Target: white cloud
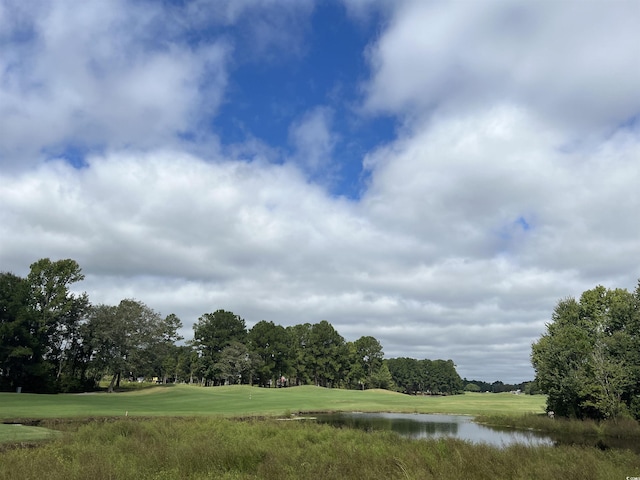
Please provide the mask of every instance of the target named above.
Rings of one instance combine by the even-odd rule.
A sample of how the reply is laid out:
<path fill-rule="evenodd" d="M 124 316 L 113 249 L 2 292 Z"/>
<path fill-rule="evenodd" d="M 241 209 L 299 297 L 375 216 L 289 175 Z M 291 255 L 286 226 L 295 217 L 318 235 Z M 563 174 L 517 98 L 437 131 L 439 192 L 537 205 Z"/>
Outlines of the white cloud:
<path fill-rule="evenodd" d="M 589 129 L 606 130 L 636 115 L 640 108 L 640 65 L 637 60 L 640 54 L 640 38 L 637 28 L 640 18 L 640 9 L 634 0 L 622 0 L 613 2 L 530 2 L 508 1 L 472 2 L 399 2 L 388 27 L 368 52 L 374 75 L 366 87 L 368 109 L 405 113 L 421 116 L 436 109 L 460 111 L 485 107 L 496 101 L 522 102 L 542 113 L 547 122 L 585 134 Z"/>
<path fill-rule="evenodd" d="M 143 149 L 175 138 L 178 133 L 194 128 L 204 115 L 211 115 L 218 107 L 227 80 L 226 65 L 229 49 L 227 42 L 220 40 L 193 48 L 168 41 L 163 45 L 150 46 L 144 38 L 156 30 L 158 10 L 148 5 L 144 8 L 119 1 L 104 3 L 61 2 L 30 10 L 23 23 L 33 33 L 26 40 L 15 43 L 0 68 L 0 129 L 6 133 L 0 142 L 0 154 L 8 161 L 33 161 L 40 157 L 42 150 L 59 151 L 71 143 L 100 148 L 133 145 Z"/>
<path fill-rule="evenodd" d="M 528 378 L 528 351 L 524 346 L 540 334 L 557 298 L 594 286 L 572 269 L 544 265 L 544 241 L 522 242 L 517 258 L 491 251 L 478 253 L 461 239 L 418 227 L 420 218 L 397 224 L 367 200 L 360 205 L 329 197 L 321 188 L 308 185 L 301 172 L 291 166 L 220 159 L 213 163 L 172 150 L 141 154 L 117 153 L 90 158 L 88 167 L 79 171 L 62 162 L 50 162 L 34 172 L 2 175 L 2 206 L 3 268 L 25 275 L 28 264 L 41 257 L 77 259 L 87 275 L 85 287 L 94 302 L 116 303 L 124 297 L 136 297 L 165 314 L 175 311 L 185 322 L 185 336 L 190 337 L 190 324 L 202 314 L 222 307 L 235 311 L 251 324 L 265 318 L 286 325 L 327 319 L 350 341 L 369 333 L 381 341 L 388 355 L 455 359 L 463 376 L 482 378 L 489 375 L 512 381 Z M 371 188 L 398 209 L 422 215 L 424 197 L 410 190 L 399 200 L 397 191 L 382 191 Z M 451 228 L 484 231 L 488 212 L 476 215 L 450 217 Z M 477 361 L 489 351 L 496 354 L 479 368 Z M 408 160 L 398 153 L 393 165 L 408 164 Z M 570 231 L 570 227 L 556 226 L 557 236 Z M 512 371 L 503 367 L 503 363 L 519 366 Z M 454 164 L 446 175 L 453 180 Z"/>
<path fill-rule="evenodd" d="M 317 173 L 322 169 L 326 172 L 331 166 L 333 150 L 336 144 L 336 139 L 331 127 L 332 121 L 332 114 L 331 110 L 325 107 L 317 107 L 306 113 L 303 116 L 292 124 L 289 130 L 289 138 L 295 149 L 294 159 L 312 174 Z"/>
<path fill-rule="evenodd" d="M 420 238 L 427 245 L 425 261 L 441 258 L 487 258 L 503 256 L 524 266 L 564 270 L 592 270 L 591 279 L 611 279 L 624 261 L 639 253 L 635 242 L 638 226 L 623 219 L 632 218 L 640 203 L 634 187 L 640 180 L 636 159 L 640 157 L 640 142 L 633 132 L 623 132 L 610 138 L 593 151 L 563 151 L 560 147 L 563 137 L 523 109 L 499 107 L 474 116 L 438 118 L 370 156 L 367 161 L 372 171 L 371 185 L 362 201 L 377 221 Z M 615 245 L 621 260 L 613 261 L 609 245 Z"/>
<path fill-rule="evenodd" d="M 437 117 L 433 123 L 418 127 L 396 142 L 377 151 L 366 159 L 366 164 L 372 171 L 371 183 L 363 201 L 376 217 L 431 241 L 437 247 L 432 254 L 471 256 L 493 254 L 505 246 L 499 234 L 521 216 L 531 218 L 536 214 L 535 205 L 547 195 L 553 170 L 543 168 L 548 165 L 553 166 L 553 159 L 547 156 L 560 140 L 552 131 L 533 119 L 524 110 L 508 106 L 498 106 L 475 116 Z"/>

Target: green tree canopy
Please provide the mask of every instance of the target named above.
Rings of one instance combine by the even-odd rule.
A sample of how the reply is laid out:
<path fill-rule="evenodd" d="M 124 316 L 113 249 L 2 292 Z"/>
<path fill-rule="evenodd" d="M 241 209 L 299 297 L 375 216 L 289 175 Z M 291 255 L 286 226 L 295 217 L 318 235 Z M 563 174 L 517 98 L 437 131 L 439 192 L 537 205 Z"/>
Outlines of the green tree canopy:
<path fill-rule="evenodd" d="M 25 391 L 39 391 L 42 384 L 46 382 L 47 372 L 38 338 L 38 324 L 29 308 L 29 286 L 26 280 L 11 273 L 0 273 L 0 390 L 14 390 L 19 387 L 24 387 Z"/>
<path fill-rule="evenodd" d="M 308 323 L 286 327 L 291 351 L 289 362 L 289 367 L 290 385 L 297 385 L 308 384 L 312 382 L 312 373 L 311 371 L 312 361 L 310 349 L 310 341 L 312 325 Z"/>
<path fill-rule="evenodd" d="M 440 394 L 453 394 L 461 392 L 463 388 L 463 382 L 456 370 L 453 360 L 432 360 L 428 359 L 418 360 L 411 358 L 402 357 L 400 358 L 390 359 L 386 361 L 393 380 L 399 389 L 408 394 L 413 394 L 418 392 Z"/>
<path fill-rule="evenodd" d="M 541 338 L 533 344 L 531 357 L 539 388 L 548 395 L 547 408 L 558 415 L 582 418 L 613 418 L 630 413 L 636 417 L 640 417 L 640 337 L 640 283 L 634 294 L 622 289 L 612 290 L 599 286 L 582 294 L 579 301 L 573 298 L 566 298 L 559 301 L 553 312 L 551 320 Z"/>
<path fill-rule="evenodd" d="M 345 368 L 348 363 L 348 352 L 344 339 L 334 328 L 328 321 L 324 320 L 316 324 L 312 325 L 309 335 L 309 343 L 308 347 L 310 356 L 312 376 L 316 385 L 329 386 L 337 384 L 342 378 L 345 373 Z"/>
<path fill-rule="evenodd" d="M 287 374 L 291 362 L 292 350 L 289 335 L 285 328 L 270 321 L 268 322 L 263 320 L 254 325 L 248 334 L 249 347 L 251 351 L 257 355 L 261 360 L 260 365 L 257 371 L 259 381 L 262 385 L 266 385 L 271 379 L 274 383 L 277 377 Z"/>
<path fill-rule="evenodd" d="M 383 364 L 384 353 L 382 349 L 382 346 L 378 340 L 371 336 L 362 336 L 353 343 L 353 363 L 351 367 L 353 371 L 359 372 L 362 376 L 358 380 L 361 384 L 363 388 L 377 388 L 378 382 L 374 382 L 374 377 L 379 371 Z"/>
<path fill-rule="evenodd" d="M 252 383 L 252 377 L 261 364 L 260 358 L 249 350 L 245 344 L 233 341 L 221 351 L 218 362 L 216 363 L 215 367 L 224 383 L 231 384 L 241 383 L 243 378 L 250 383 Z"/>
<path fill-rule="evenodd" d="M 179 319 L 173 315 L 163 318 L 156 312 L 143 303 L 132 299 L 123 299 L 118 306 L 98 305 L 91 308 L 85 329 L 87 340 L 91 346 L 95 378 L 97 379 L 108 373 L 112 376 L 109 391 L 118 386 L 122 375 L 133 376 L 160 376 L 163 355 L 169 354 L 168 346 L 180 337 L 177 332 L 181 325 Z"/>
<path fill-rule="evenodd" d="M 32 264 L 27 279 L 30 291 L 29 296 L 29 305 L 38 323 L 38 335 L 43 357 L 50 364 L 55 381 L 59 382 L 64 368 L 74 359 L 69 354 L 75 347 L 79 341 L 79 328 L 80 322 L 89 306 L 88 295 L 84 293 L 78 295 L 71 292 L 71 286 L 76 283 L 82 281 L 84 277 L 78 264 L 74 260 L 68 259 L 55 261 L 45 258 Z"/>
<path fill-rule="evenodd" d="M 216 367 L 223 349 L 235 342 L 246 344 L 247 331 L 244 319 L 232 312 L 220 309 L 212 313 L 203 314 L 194 325 L 194 337 L 193 344 L 198 352 L 200 359 L 200 373 L 205 380 L 214 380 L 220 377 L 220 372 Z"/>

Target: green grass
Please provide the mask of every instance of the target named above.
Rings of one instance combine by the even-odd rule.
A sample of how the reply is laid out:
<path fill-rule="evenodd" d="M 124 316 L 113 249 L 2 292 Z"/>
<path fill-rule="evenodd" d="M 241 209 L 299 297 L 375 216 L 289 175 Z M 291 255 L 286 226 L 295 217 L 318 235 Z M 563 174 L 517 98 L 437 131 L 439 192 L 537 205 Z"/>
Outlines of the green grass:
<path fill-rule="evenodd" d="M 17 424 L 0 424 L 0 444 L 3 443 L 29 442 L 49 439 L 59 434 L 57 431 L 41 427 Z"/>
<path fill-rule="evenodd" d="M 310 422 L 285 422 L 274 419 L 250 419 L 241 421 L 215 416 L 214 417 L 130 418 L 115 420 L 97 419 L 84 425 L 69 423 L 63 436 L 34 449 L 11 449 L 0 453 L 0 479 L 69 480 L 90 478 L 94 480 L 113 479 L 306 479 L 461 479 L 554 479 L 573 480 L 622 479 L 640 474 L 640 457 L 628 451 L 575 447 L 538 447 L 514 446 L 502 449 L 451 439 L 417 441 L 402 438 L 390 432 L 366 432 L 354 429 L 339 429 Z"/>
<path fill-rule="evenodd" d="M 47 395 L 0 393 L 0 419 L 19 419 L 112 416 L 184 416 L 205 415 L 242 416 L 265 416 L 282 415 L 286 412 L 369 411 L 467 414 L 472 415 L 540 413 L 544 411 L 545 397 L 524 395 L 469 393 L 452 396 L 412 396 L 380 390 L 355 391 L 305 386 L 282 389 L 267 389 L 247 386 L 205 387 L 174 385 L 117 393 L 67 394 Z"/>
<path fill-rule="evenodd" d="M 549 419 L 547 415 L 529 413 L 522 415 L 480 415 L 475 418 L 476 422 L 498 427 L 538 430 L 562 436 L 571 436 L 578 437 L 585 436 L 608 437 L 628 439 L 640 438 L 640 426 L 637 421 L 630 418 L 621 418 L 610 420 L 577 420 L 562 418 Z"/>

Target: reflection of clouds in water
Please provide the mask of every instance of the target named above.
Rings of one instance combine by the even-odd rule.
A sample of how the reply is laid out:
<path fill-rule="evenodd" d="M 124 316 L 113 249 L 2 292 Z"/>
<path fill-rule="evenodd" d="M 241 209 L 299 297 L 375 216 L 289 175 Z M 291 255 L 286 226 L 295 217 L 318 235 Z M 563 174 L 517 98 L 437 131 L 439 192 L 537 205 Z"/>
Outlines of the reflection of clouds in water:
<path fill-rule="evenodd" d="M 515 444 L 523 444 L 535 446 L 540 445 L 553 445 L 554 442 L 547 436 L 542 435 L 527 431 L 514 431 L 496 430 L 486 426 L 476 424 L 469 421 L 461 425 L 460 431 L 458 437 L 467 440 L 477 443 L 486 443 L 498 446 L 507 446 Z"/>
<path fill-rule="evenodd" d="M 473 422 L 471 417 L 455 415 L 416 414 L 372 413 L 339 413 L 341 414 L 319 415 L 317 421 L 343 427 L 357 428 L 365 430 L 391 430 L 403 436 L 415 439 L 423 439 L 447 437 L 451 437 L 478 443 L 484 443 L 500 447 L 516 444 L 535 445 L 552 445 L 553 441 L 547 436 L 540 435 L 532 432 L 496 430 Z"/>

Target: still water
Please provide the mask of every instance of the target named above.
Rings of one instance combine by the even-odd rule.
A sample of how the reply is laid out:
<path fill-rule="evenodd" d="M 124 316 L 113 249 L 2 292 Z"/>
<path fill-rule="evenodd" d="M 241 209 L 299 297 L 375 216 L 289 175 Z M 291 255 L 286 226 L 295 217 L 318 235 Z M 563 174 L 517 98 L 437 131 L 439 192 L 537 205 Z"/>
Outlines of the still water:
<path fill-rule="evenodd" d="M 548 436 L 534 432 L 509 430 L 498 430 L 474 423 L 471 417 L 456 415 L 417 414 L 377 413 L 337 413 L 317 415 L 317 421 L 341 427 L 358 428 L 366 430 L 391 430 L 403 436 L 416 439 L 452 437 L 479 443 L 485 443 L 500 447 L 508 446 L 514 444 L 524 444 L 533 446 L 544 445 L 553 445 L 554 441 Z"/>

